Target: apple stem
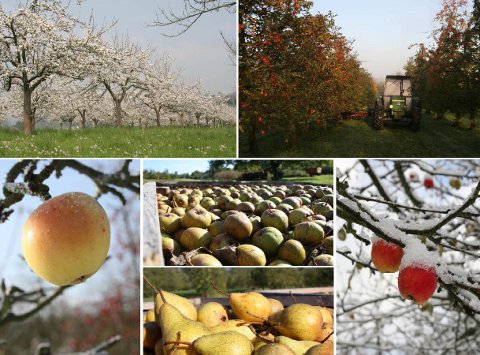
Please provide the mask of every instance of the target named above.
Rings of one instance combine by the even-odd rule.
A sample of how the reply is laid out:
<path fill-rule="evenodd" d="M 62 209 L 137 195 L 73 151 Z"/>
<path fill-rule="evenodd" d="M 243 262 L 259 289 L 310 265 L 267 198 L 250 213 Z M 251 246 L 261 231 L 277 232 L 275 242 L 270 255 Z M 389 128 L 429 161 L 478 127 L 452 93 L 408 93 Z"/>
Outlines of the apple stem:
<path fill-rule="evenodd" d="M 211 284 L 214 289 L 223 294 L 229 297 L 230 295 L 229 293 L 225 292 L 225 291 L 218 288 L 212 280 Z"/>

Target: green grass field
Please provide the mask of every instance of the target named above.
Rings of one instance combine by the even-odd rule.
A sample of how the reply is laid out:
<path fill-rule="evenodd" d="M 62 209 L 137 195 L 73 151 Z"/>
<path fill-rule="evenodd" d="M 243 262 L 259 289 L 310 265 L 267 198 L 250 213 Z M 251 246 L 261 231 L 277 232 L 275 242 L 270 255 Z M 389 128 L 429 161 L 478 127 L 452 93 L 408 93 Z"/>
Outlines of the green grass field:
<path fill-rule="evenodd" d="M 414 132 L 406 125 L 386 123 L 384 131 L 377 131 L 372 128 L 371 119 L 361 120 L 350 120 L 325 130 L 315 127 L 297 136 L 297 147 L 293 150 L 288 149 L 280 134 L 269 133 L 259 141 L 259 157 L 300 157 L 304 158 L 313 157 L 329 158 L 342 157 L 436 157 L 478 157 L 480 150 L 480 128 L 470 131 L 452 127 L 452 116 L 447 120 L 437 120 L 424 116 L 420 132 Z M 240 157 L 248 157 L 246 137 L 240 136 Z M 464 125 L 469 126 L 468 120 L 464 120 Z"/>
<path fill-rule="evenodd" d="M 230 127 L 206 128 L 192 128 L 168 127 L 141 129 L 142 128 L 123 127 L 119 128 L 107 127 L 68 131 L 64 130 L 38 130 L 30 137 L 26 137 L 20 132 L 8 129 L 0 129 L 0 157 L 84 157 L 107 158 L 122 157 L 181 158 L 193 158 L 236 157 L 236 136 L 235 127 Z"/>

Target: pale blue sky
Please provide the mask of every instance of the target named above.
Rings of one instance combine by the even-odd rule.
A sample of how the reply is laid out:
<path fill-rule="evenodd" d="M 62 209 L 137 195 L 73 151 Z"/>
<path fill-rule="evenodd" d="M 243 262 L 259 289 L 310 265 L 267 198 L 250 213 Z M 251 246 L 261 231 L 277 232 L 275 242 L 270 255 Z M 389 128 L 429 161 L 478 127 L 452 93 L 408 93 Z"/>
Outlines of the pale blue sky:
<path fill-rule="evenodd" d="M 170 160 L 168 159 L 154 160 L 156 159 L 151 160 L 147 159 L 148 160 L 144 160 L 143 165 L 144 170 L 150 170 L 162 172 L 167 169 L 170 172 L 186 173 L 190 173 L 197 170 L 202 172 L 207 171 L 209 167 L 208 163 L 210 159 L 174 159 Z"/>
<path fill-rule="evenodd" d="M 26 262 L 22 259 L 21 240 L 21 233 L 23 225 L 31 212 L 42 203 L 38 197 L 27 196 L 20 202 L 12 206 L 15 211 L 5 223 L 0 224 L 0 280 L 5 279 L 9 287 L 15 285 L 29 291 L 39 286 L 51 286 L 50 284 L 42 280 L 30 270 Z M 98 272 L 84 283 L 68 290 L 66 299 L 71 303 L 75 303 L 87 297 L 92 301 L 103 293 L 106 292 L 111 281 L 121 278 L 118 272 L 128 260 L 121 261 L 113 256 Z M 52 197 L 67 192 L 80 191 L 95 197 L 97 186 L 88 178 L 67 167 L 64 171 L 60 180 L 53 176 L 46 180 L 46 184 L 50 187 Z M 120 200 L 110 194 L 101 196 L 98 201 L 106 211 L 111 223 L 111 243 L 109 255 L 114 256 L 122 250 L 118 243 L 119 237 L 124 235 L 125 231 L 124 221 L 118 216 L 118 209 L 123 209 Z M 139 243 L 139 196 L 128 191 L 125 195 L 130 202 L 125 208 L 129 211 L 130 219 Z M 122 164 L 122 160 L 83 160 L 86 164 L 104 172 L 110 172 L 117 171 Z M 0 162 L 0 185 L 3 186 L 6 174 L 17 160 L 3 159 Z M 139 160 L 134 160 L 131 165 L 131 173 L 139 174 Z M 4 197 L 0 188 L 0 198 Z"/>
<path fill-rule="evenodd" d="M 169 29 L 147 26 L 154 21 L 156 9 L 170 7 L 175 11 L 181 11 L 184 1 L 176 0 L 86 0 L 80 8 L 72 5 L 72 12 L 84 19 L 88 19 L 92 11 L 97 24 L 110 23 L 117 19 L 117 25 L 111 35 L 124 36 L 128 33 L 129 38 L 144 45 L 150 45 L 157 48 L 157 54 L 169 53 L 175 58 L 176 64 L 184 70 L 184 75 L 190 82 L 199 78 L 207 89 L 215 93 L 220 91 L 229 93 L 235 91 L 236 79 L 236 70 L 230 60 L 222 38 L 219 32 L 223 32 L 227 39 L 234 39 L 236 35 L 236 13 L 231 14 L 225 11 L 210 14 L 203 17 L 186 33 L 178 37 L 171 38 L 163 37 L 161 33 L 175 33 L 176 28 Z M 18 4 L 18 0 L 2 0 L 1 3 L 7 10 Z"/>
<path fill-rule="evenodd" d="M 414 53 L 414 49 L 410 50 L 408 48 L 411 44 L 426 42 L 433 28 L 435 14 L 441 9 L 442 0 L 429 1 L 405 0 L 398 2 L 379 0 L 315 0 L 314 12 L 325 13 L 330 11 L 338 15 L 335 22 L 342 28 L 341 32 L 348 38 L 355 40 L 353 46 L 364 66 L 376 79 L 384 79 L 385 75 L 403 71 L 403 67 L 409 57 Z"/>

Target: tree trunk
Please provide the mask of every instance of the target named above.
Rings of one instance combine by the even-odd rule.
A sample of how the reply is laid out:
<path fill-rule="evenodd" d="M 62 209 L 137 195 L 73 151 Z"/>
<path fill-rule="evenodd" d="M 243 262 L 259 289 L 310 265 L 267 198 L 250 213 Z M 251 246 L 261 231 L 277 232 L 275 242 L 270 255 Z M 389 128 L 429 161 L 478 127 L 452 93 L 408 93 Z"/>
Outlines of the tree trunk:
<path fill-rule="evenodd" d="M 296 130 L 295 123 L 294 123 L 290 121 L 288 124 L 287 133 L 287 145 L 291 148 L 297 147 L 296 146 Z"/>
<path fill-rule="evenodd" d="M 200 127 L 200 115 L 197 114 L 196 116 L 197 122 L 197 127 Z"/>
<path fill-rule="evenodd" d="M 98 122 L 98 120 L 93 120 L 94 129 L 95 127 L 96 129 Z"/>
<path fill-rule="evenodd" d="M 213 117 L 213 128 L 217 127 L 216 126 L 216 117 Z"/>
<path fill-rule="evenodd" d="M 155 109 L 156 119 L 156 123 L 157 127 L 160 127 L 160 110 Z"/>
<path fill-rule="evenodd" d="M 72 130 L 73 119 L 70 119 L 68 120 L 69 124 L 69 130 Z"/>
<path fill-rule="evenodd" d="M 249 132 L 248 140 L 249 146 L 249 154 L 252 156 L 256 156 L 258 151 L 258 144 L 256 136 L 256 126 L 254 123 L 250 125 Z"/>
<path fill-rule="evenodd" d="M 181 113 L 179 114 L 181 127 L 184 128 L 185 126 L 184 117 L 184 113 Z"/>
<path fill-rule="evenodd" d="M 32 91 L 28 88 L 24 89 L 24 93 L 23 114 L 23 122 L 24 134 L 28 136 L 31 135 L 33 129 L 32 124 Z"/>
<path fill-rule="evenodd" d="M 470 125 L 469 130 L 474 130 L 476 127 L 476 122 L 475 113 L 473 110 L 471 113 L 470 111 L 470 115 L 469 117 L 470 121 Z"/>
<path fill-rule="evenodd" d="M 82 129 L 85 129 L 86 127 L 86 111 L 85 109 L 80 111 L 81 121 L 81 125 Z"/>
<path fill-rule="evenodd" d="M 461 127 L 461 123 L 462 117 L 460 113 L 456 113 L 455 118 L 455 122 L 454 120 L 453 126 L 459 128 Z"/>
<path fill-rule="evenodd" d="M 119 127 L 122 125 L 122 112 L 121 101 L 119 100 L 115 100 L 115 105 L 114 109 L 115 117 L 115 124 L 118 128 Z"/>

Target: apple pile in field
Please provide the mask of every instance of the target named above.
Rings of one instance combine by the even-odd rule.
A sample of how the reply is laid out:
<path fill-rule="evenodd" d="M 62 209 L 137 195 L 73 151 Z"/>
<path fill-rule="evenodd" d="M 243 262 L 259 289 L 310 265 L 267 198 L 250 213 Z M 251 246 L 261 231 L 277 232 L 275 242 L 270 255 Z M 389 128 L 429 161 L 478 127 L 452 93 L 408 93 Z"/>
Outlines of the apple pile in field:
<path fill-rule="evenodd" d="M 427 257 L 421 257 L 428 254 L 423 244 L 418 243 L 413 246 L 416 250 L 406 256 L 403 248 L 393 243 L 388 242 L 380 238 L 374 237 L 372 241 L 371 259 L 376 268 L 383 273 L 393 273 L 399 271 L 398 280 L 398 287 L 401 295 L 406 299 L 411 299 L 417 304 L 421 305 L 427 302 L 434 293 L 437 287 L 437 276 L 434 262 Z"/>
<path fill-rule="evenodd" d="M 33 211 L 23 226 L 21 243 L 24 256 L 27 263 L 34 272 L 46 281 L 59 286 L 63 286 L 81 283 L 97 272 L 104 263 L 106 259 L 110 243 L 110 224 L 107 216 L 102 206 L 92 197 L 79 191 L 60 195 L 46 201 Z"/>
<path fill-rule="evenodd" d="M 167 265 L 210 266 L 288 266 L 292 265 L 333 266 L 333 195 L 330 187 L 292 184 L 279 186 L 269 185 L 248 185 L 176 188 L 157 195 L 162 246 Z"/>
<path fill-rule="evenodd" d="M 163 355 L 167 354 L 184 355 L 216 355 L 220 354 L 243 355 L 279 354 L 286 355 L 330 355 L 334 353 L 333 322 L 333 310 L 325 307 L 296 303 L 285 308 L 280 301 L 266 297 L 258 292 L 232 293 L 228 294 L 228 307 L 216 302 L 207 302 L 197 308 L 187 299 L 176 294 L 160 290 L 154 297 L 154 308 L 144 313 L 143 338 L 143 346 L 146 354 Z"/>

